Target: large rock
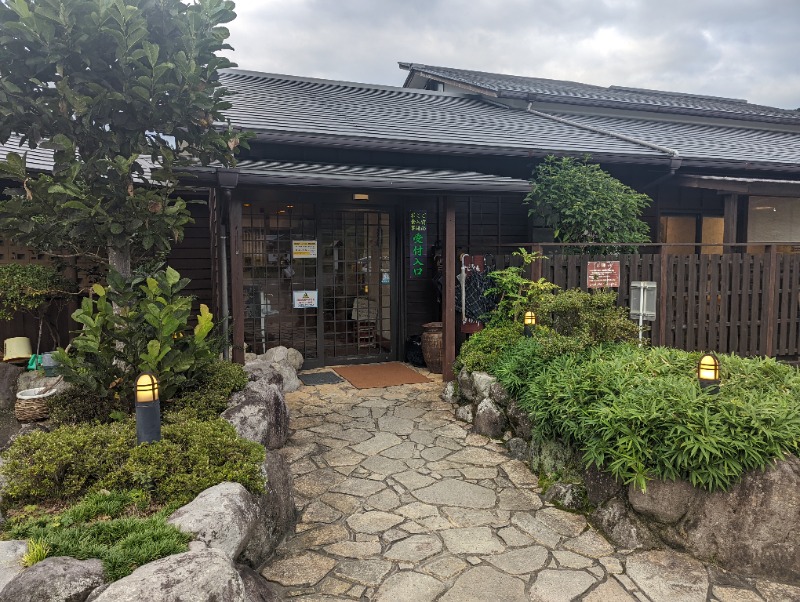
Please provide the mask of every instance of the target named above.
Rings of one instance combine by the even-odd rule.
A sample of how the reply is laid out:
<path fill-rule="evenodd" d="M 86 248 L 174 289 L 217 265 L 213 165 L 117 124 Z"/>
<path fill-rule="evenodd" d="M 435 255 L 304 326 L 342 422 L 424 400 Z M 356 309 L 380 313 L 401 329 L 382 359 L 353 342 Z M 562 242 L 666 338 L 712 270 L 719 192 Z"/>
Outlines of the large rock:
<path fill-rule="evenodd" d="M 12 540 L 8 541 L 0 541 L 0 590 L 15 577 L 23 571 L 21 560 L 23 556 L 27 551 L 27 542 L 22 540 Z"/>
<path fill-rule="evenodd" d="M 530 446 L 530 454 L 531 468 L 534 473 L 552 474 L 553 473 L 562 473 L 573 471 L 578 463 L 576 453 L 568 446 L 559 441 L 553 440 L 539 442 L 532 440 Z"/>
<path fill-rule="evenodd" d="M 284 363 L 272 363 L 271 365 L 274 370 L 280 374 L 283 380 L 282 390 L 286 393 L 293 392 L 301 387 L 302 383 L 297 376 L 296 371 L 291 365 Z"/>
<path fill-rule="evenodd" d="M 501 438 L 505 430 L 507 422 L 504 414 L 492 400 L 487 397 L 480 402 L 475 413 L 473 421 L 474 431 L 479 434 L 492 438 Z"/>
<path fill-rule="evenodd" d="M 264 578 L 248 566 L 238 565 L 236 568 L 244 584 L 246 602 L 281 602 L 282 598 L 278 594 L 269 584 Z"/>
<path fill-rule="evenodd" d="M 291 472 L 285 459 L 280 453 L 268 450 L 262 469 L 266 483 L 266 493 L 257 497 L 257 518 L 253 534 L 238 560 L 258 569 L 271 555 L 288 534 L 293 533 L 296 523 L 296 513 Z"/>
<path fill-rule="evenodd" d="M 619 547 L 625 549 L 649 549 L 661 547 L 661 542 L 653 534 L 644 521 L 628 508 L 624 502 L 617 498 L 613 498 L 603 505 L 597 508 L 591 515 L 592 520 L 605 534 L 609 540 Z"/>
<path fill-rule="evenodd" d="M 277 449 L 283 447 L 289 435 L 289 411 L 282 393 L 278 387 L 263 380 L 249 382 L 243 391 L 232 394 L 228 408 L 220 416 L 232 424 L 240 436 L 246 439 L 257 442 L 269 449 Z"/>
<path fill-rule="evenodd" d="M 52 387 L 58 392 L 66 390 L 70 385 L 60 377 L 45 377 L 41 371 L 22 371 L 17 378 L 16 391 L 18 392 L 27 389 L 45 387 Z"/>
<path fill-rule="evenodd" d="M 471 403 L 481 401 L 476 399 L 474 387 L 472 379 L 472 374 L 465 369 L 462 369 L 456 376 L 456 380 L 460 397 L 465 400 Z"/>
<path fill-rule="evenodd" d="M 454 404 L 459 403 L 460 397 L 458 394 L 455 382 L 453 381 L 446 383 L 446 384 L 440 396 L 440 399 L 445 402 Z"/>
<path fill-rule="evenodd" d="M 17 383 L 19 377 L 22 373 L 24 369 L 20 367 L 4 362 L 0 362 L 0 410 L 13 410 L 16 401 Z"/>
<path fill-rule="evenodd" d="M 491 397 L 491 392 L 492 388 L 497 382 L 496 378 L 484 372 L 473 372 L 471 376 L 473 385 L 474 397 L 473 402 L 477 403 L 488 397 Z"/>
<path fill-rule="evenodd" d="M 505 409 L 506 414 L 510 428 L 515 437 L 519 437 L 527 441 L 531 438 L 531 434 L 533 426 L 528 412 L 520 407 L 516 400 L 511 399 L 506 402 Z"/>
<path fill-rule="evenodd" d="M 488 390 L 488 396 L 500 407 L 506 407 L 511 399 L 509 393 L 501 383 L 496 381 L 490 384 Z"/>
<path fill-rule="evenodd" d="M 630 484 L 628 488 L 628 500 L 635 511 L 661 523 L 670 524 L 675 524 L 687 513 L 698 491 L 689 483 L 683 480 L 673 481 L 666 481 L 655 479 L 647 483 L 647 492 L 642 492 L 635 484 Z"/>
<path fill-rule="evenodd" d="M 698 558 L 712 560 L 730 570 L 766 576 L 775 580 L 796 584 L 800 582 L 800 458 L 789 456 L 764 471 L 751 471 L 745 474 L 741 481 L 726 492 L 707 493 L 700 490 L 689 510 L 677 525 L 661 533 L 669 542 L 682 547 Z"/>
<path fill-rule="evenodd" d="M 101 561 L 97 559 L 83 560 L 83 561 L 68 557 L 50 557 L 17 574 L 0 592 L 0 602 L 83 602 L 92 591 L 104 583 L 103 569 Z"/>
<path fill-rule="evenodd" d="M 248 375 L 249 381 L 263 381 L 269 384 L 276 384 L 282 391 L 283 387 L 283 376 L 279 371 L 274 368 L 272 364 L 265 362 L 256 360 L 251 362 L 247 362 L 243 368 Z"/>
<path fill-rule="evenodd" d="M 471 405 L 464 405 L 460 406 L 456 409 L 455 416 L 457 420 L 468 423 L 472 423 L 473 419 L 473 413 Z"/>
<path fill-rule="evenodd" d="M 591 465 L 583 469 L 582 475 L 589 502 L 593 505 L 598 506 L 606 502 L 620 493 L 624 486 L 609 472 L 599 469 L 595 465 Z"/>
<path fill-rule="evenodd" d="M 304 361 L 302 354 L 296 349 L 292 348 L 287 348 L 283 346 L 279 346 L 270 349 L 258 357 L 259 360 L 267 363 L 282 363 L 291 367 L 296 371 L 300 370 Z"/>
<path fill-rule="evenodd" d="M 226 482 L 212 487 L 202 492 L 191 502 L 175 511 L 167 522 L 186 532 L 194 534 L 198 540 L 205 542 L 210 547 L 220 550 L 231 560 L 236 559 L 244 549 L 255 529 L 258 516 L 256 503 L 253 497 L 241 484 Z"/>
<path fill-rule="evenodd" d="M 220 551 L 209 548 L 165 557 L 138 568 L 130 575 L 111 584 L 100 593 L 89 598 L 86 602 L 140 602 L 144 601 L 173 602 L 248 602 L 243 581 L 227 557 Z"/>

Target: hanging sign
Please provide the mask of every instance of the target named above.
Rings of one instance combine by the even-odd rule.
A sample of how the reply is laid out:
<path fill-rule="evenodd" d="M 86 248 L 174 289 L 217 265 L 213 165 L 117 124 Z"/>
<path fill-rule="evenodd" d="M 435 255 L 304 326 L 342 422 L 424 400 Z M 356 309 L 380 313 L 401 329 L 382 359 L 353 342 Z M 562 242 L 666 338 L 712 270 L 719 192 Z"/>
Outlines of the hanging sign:
<path fill-rule="evenodd" d="M 587 263 L 587 288 L 618 288 L 620 285 L 620 261 L 599 261 L 593 262 L 591 261 Z"/>
<path fill-rule="evenodd" d="M 300 259 L 317 258 L 317 240 L 294 240 L 292 243 L 292 259 Z"/>
<path fill-rule="evenodd" d="M 427 278 L 426 256 L 425 251 L 427 247 L 427 211 L 421 210 L 409 211 L 409 265 L 408 278 L 414 280 Z"/>
<path fill-rule="evenodd" d="M 302 291 L 292 291 L 293 299 L 293 308 L 298 309 L 317 308 L 318 292 L 317 290 L 306 290 Z"/>

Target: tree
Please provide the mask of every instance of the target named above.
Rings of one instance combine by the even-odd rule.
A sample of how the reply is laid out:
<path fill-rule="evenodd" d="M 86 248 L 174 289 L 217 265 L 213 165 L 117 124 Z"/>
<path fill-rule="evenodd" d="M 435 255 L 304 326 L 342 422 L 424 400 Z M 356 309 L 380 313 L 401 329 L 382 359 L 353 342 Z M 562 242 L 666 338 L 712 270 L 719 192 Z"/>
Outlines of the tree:
<path fill-rule="evenodd" d="M 230 166 L 239 138 L 230 128 L 220 128 L 229 93 L 219 83 L 218 69 L 234 65 L 215 53 L 227 48 L 228 30 L 223 25 L 236 17 L 230 0 L 198 0 L 188 5 L 178 0 L 0 0 L 0 141 L 5 143 L 18 134 L 20 145 L 53 149 L 55 165 L 52 173 L 31 173 L 26 167 L 26 154 L 9 153 L 6 162 L 0 162 L 0 175 L 22 183 L 0 202 L 0 228 L 19 242 L 47 253 L 90 256 L 105 262 L 125 277 L 131 276 L 131 260 L 166 253 L 191 219 L 184 201 L 174 196 L 182 168 L 192 162 L 218 160 Z"/>
<path fill-rule="evenodd" d="M 649 243 L 649 226 L 640 219 L 642 212 L 652 201 L 647 195 L 639 193 L 621 182 L 595 164 L 589 163 L 589 157 L 582 160 L 567 157 L 559 158 L 548 156 L 534 171 L 531 183 L 531 191 L 524 201 L 531 206 L 528 215 L 541 218 L 546 226 L 553 229 L 555 241 L 567 243 L 606 242 Z M 594 247 L 587 251 L 598 254 L 620 251 L 620 247 Z M 572 252 L 585 252 L 581 247 L 575 247 Z"/>

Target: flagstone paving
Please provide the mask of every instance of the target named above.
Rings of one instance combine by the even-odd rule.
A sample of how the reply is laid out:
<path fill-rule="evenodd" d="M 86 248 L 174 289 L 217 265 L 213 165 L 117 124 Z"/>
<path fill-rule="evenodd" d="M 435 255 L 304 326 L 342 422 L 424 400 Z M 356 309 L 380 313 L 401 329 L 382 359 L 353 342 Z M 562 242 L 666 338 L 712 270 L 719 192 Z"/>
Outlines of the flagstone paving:
<path fill-rule="evenodd" d="M 800 588 L 732 575 L 674 551 L 633 552 L 614 548 L 578 514 L 567 513 L 541 501 L 535 477 L 522 462 L 508 458 L 500 442 L 470 433 L 469 426 L 455 420 L 453 405 L 440 401 L 441 378 L 423 371 L 434 382 L 379 389 L 357 390 L 347 383 L 306 387 L 287 395 L 293 434 L 282 451 L 292 469 L 299 520 L 296 533 L 282 545 L 273 561 L 261 572 L 286 599 L 302 601 L 373 600 L 392 602 L 569 601 L 608 602 L 759 601 L 800 600 Z"/>

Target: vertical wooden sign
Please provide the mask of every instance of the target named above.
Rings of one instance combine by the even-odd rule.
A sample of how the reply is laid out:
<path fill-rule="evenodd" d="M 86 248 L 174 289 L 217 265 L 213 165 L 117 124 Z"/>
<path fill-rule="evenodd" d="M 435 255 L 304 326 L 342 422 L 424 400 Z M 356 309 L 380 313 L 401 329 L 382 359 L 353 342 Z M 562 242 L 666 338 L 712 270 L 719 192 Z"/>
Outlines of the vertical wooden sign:
<path fill-rule="evenodd" d="M 427 211 L 421 210 L 414 210 L 409 212 L 409 265 L 408 278 L 413 280 L 427 278 L 427 273 L 426 251 L 427 247 Z"/>

